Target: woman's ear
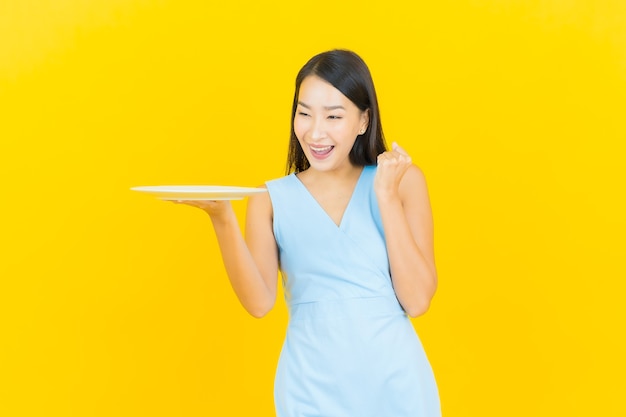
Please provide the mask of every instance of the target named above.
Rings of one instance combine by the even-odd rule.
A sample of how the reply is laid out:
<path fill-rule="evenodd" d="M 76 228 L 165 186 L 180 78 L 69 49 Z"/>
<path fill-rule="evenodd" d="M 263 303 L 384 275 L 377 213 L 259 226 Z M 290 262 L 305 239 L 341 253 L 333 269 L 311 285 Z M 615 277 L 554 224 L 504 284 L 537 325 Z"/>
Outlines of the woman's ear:
<path fill-rule="evenodd" d="M 360 134 L 366 133 L 365 132 L 369 125 L 369 112 L 370 112 L 369 108 L 367 109 L 361 113 L 361 125 Z"/>

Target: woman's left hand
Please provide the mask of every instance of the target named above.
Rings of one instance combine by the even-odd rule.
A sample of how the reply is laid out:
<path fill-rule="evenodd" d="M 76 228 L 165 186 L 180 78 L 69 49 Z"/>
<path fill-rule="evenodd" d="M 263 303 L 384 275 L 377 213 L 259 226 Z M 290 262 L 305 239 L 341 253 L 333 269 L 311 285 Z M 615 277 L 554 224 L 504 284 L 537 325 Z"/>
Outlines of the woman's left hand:
<path fill-rule="evenodd" d="M 390 199 L 399 197 L 399 187 L 403 176 L 412 164 L 411 158 L 406 151 L 393 141 L 392 149 L 381 154 L 377 157 L 378 166 L 374 181 L 374 188 L 377 198 Z"/>

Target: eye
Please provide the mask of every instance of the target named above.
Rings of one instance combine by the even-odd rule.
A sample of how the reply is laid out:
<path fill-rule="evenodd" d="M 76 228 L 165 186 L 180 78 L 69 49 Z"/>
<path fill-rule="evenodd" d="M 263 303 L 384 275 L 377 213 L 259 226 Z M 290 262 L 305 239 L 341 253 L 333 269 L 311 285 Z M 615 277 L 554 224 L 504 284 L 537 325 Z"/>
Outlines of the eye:
<path fill-rule="evenodd" d="M 342 119 L 342 117 L 337 115 L 331 115 L 327 117 L 329 118 L 327 119 L 335 120 Z"/>
<path fill-rule="evenodd" d="M 300 112 L 299 110 L 298 115 L 303 116 L 309 116 L 309 114 L 305 112 L 301 111 Z"/>

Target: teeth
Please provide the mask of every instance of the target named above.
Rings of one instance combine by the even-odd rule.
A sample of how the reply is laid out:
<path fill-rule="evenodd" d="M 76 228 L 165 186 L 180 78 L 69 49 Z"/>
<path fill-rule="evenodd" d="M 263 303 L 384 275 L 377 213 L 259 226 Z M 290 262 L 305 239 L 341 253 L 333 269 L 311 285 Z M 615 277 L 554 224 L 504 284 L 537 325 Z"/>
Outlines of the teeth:
<path fill-rule="evenodd" d="M 318 152 L 322 152 L 329 151 L 332 147 L 333 146 L 319 147 L 310 146 L 313 151 Z"/>

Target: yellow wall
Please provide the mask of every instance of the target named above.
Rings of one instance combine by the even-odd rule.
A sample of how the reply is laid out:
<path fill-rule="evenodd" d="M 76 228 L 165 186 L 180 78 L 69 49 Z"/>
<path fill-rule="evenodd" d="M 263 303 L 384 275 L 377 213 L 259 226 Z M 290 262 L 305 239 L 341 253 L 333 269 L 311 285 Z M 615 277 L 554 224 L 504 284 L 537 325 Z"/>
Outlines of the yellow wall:
<path fill-rule="evenodd" d="M 406 147 L 428 176 L 435 216 L 440 289 L 429 314 L 415 321 L 437 375 L 445 416 L 624 416 L 624 322 L 626 209 L 623 196 L 626 131 L 626 3 L 622 0 L 488 0 L 290 2 L 279 9 L 250 1 L 100 0 L 0 0 L 0 416 L 272 416 L 272 378 L 287 318 L 283 302 L 263 321 L 248 317 L 229 290 L 208 218 L 194 209 L 163 202 L 128 190 L 135 185 L 196 183 L 253 186 L 283 174 L 293 82 L 297 69 L 313 54 L 333 47 L 353 48 L 368 61 L 378 87 L 387 137 Z M 235 204 L 243 221 L 245 202 Z"/>

